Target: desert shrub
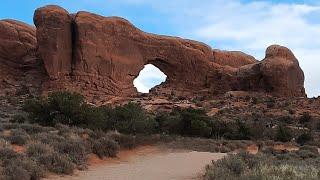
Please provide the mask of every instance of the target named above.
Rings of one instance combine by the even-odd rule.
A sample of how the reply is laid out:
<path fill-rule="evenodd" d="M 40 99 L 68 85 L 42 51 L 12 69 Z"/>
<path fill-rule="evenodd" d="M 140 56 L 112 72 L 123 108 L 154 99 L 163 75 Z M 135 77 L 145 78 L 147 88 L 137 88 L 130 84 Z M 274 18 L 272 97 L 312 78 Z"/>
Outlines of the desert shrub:
<path fill-rule="evenodd" d="M 295 121 L 294 120 L 291 116 L 282 116 L 278 118 L 278 120 L 280 123 L 291 124 Z"/>
<path fill-rule="evenodd" d="M 74 170 L 75 166 L 72 162 L 72 161 L 68 156 L 64 154 L 60 154 L 56 152 L 52 152 L 54 153 L 44 154 L 38 157 L 38 161 L 42 164 L 50 171 L 54 173 L 61 174 L 72 174 Z"/>
<path fill-rule="evenodd" d="M 157 125 L 156 121 L 153 119 L 147 116 L 147 114 L 143 109 L 142 107 L 137 104 L 133 103 L 129 103 L 123 106 L 119 106 L 114 109 L 112 113 L 112 121 L 114 124 L 115 129 L 122 133 L 136 134 L 137 133 L 149 134 L 155 132 Z"/>
<path fill-rule="evenodd" d="M 26 155 L 37 162 L 42 165 L 45 169 L 54 173 L 63 174 L 70 174 L 74 171 L 75 166 L 72 161 L 72 159 L 67 155 L 69 154 L 60 154 L 54 151 L 53 148 L 48 145 L 41 143 L 32 143 L 27 147 L 26 151 Z"/>
<path fill-rule="evenodd" d="M 25 179 L 29 180 L 32 179 L 37 180 L 44 176 L 45 174 L 43 167 L 31 159 L 26 158 L 22 155 L 15 152 L 11 149 L 5 148 L 1 148 L 0 151 L 0 159 L 4 167 L 4 173 L 5 179 L 13 179 L 11 180 L 20 179 Z"/>
<path fill-rule="evenodd" d="M 287 127 L 284 125 L 280 125 L 277 127 L 276 134 L 276 139 L 277 141 L 286 142 L 290 141 L 292 138 L 291 130 Z"/>
<path fill-rule="evenodd" d="M 155 120 L 158 122 L 159 132 L 168 134 L 172 134 L 188 136 L 201 137 L 211 137 L 213 123 L 211 120 L 203 110 L 197 109 L 190 108 L 186 109 L 175 109 L 171 112 L 169 114 L 161 113 L 156 115 Z"/>
<path fill-rule="evenodd" d="M 48 132 L 43 132 L 32 136 L 32 139 L 36 141 L 38 141 L 44 144 L 47 144 L 53 147 L 57 144 L 61 142 L 67 141 L 65 139 L 65 138 L 56 134 Z"/>
<path fill-rule="evenodd" d="M 309 151 L 313 153 L 318 154 L 318 147 L 315 146 L 305 145 L 301 147 L 300 150 L 304 150 Z"/>
<path fill-rule="evenodd" d="M 34 143 L 29 144 L 26 149 L 26 155 L 29 157 L 39 157 L 46 154 L 49 154 L 53 152 L 53 148 L 46 144 L 41 143 L 37 142 L 32 142 Z"/>
<path fill-rule="evenodd" d="M 312 118 L 310 114 L 308 112 L 304 112 L 302 116 L 300 117 L 299 122 L 299 123 L 304 124 L 309 123 L 310 122 Z"/>
<path fill-rule="evenodd" d="M 101 138 L 96 140 L 95 140 L 92 145 L 92 149 L 93 153 L 97 155 L 101 158 L 108 157 L 116 157 L 117 153 L 119 149 L 119 147 L 118 143 L 108 138 L 104 137 Z"/>
<path fill-rule="evenodd" d="M 237 128 L 235 133 L 233 139 L 242 140 L 249 140 L 251 137 L 252 136 L 251 131 L 247 123 L 243 122 L 244 121 L 237 120 L 236 123 L 236 128 Z"/>
<path fill-rule="evenodd" d="M 16 114 L 18 115 L 14 115 L 10 120 L 10 122 L 15 123 L 23 123 L 27 121 L 27 117 L 26 116 L 21 114 Z"/>
<path fill-rule="evenodd" d="M 219 152 L 224 153 L 228 153 L 232 151 L 229 147 L 225 146 L 220 146 L 219 148 Z"/>
<path fill-rule="evenodd" d="M 79 115 L 82 123 L 82 127 L 89 128 L 95 130 L 103 130 L 105 131 L 115 129 L 114 124 L 114 123 L 112 120 L 112 113 L 113 109 L 107 106 L 97 107 L 95 107 L 87 105 L 83 105 L 81 114 Z"/>
<path fill-rule="evenodd" d="M 7 162 L 13 160 L 11 159 L 16 159 L 20 157 L 22 155 L 20 155 L 11 149 L 9 148 L 0 148 L 0 160 L 3 162 Z"/>
<path fill-rule="evenodd" d="M 243 180 L 252 179 L 308 179 L 315 180 L 320 178 L 320 165 L 318 160 L 311 156 L 305 159 L 301 159 L 297 156 L 291 153 L 282 154 L 282 156 L 276 156 L 272 154 L 263 154 L 251 155 L 247 153 L 240 153 L 236 155 L 230 155 L 216 162 L 212 162 L 212 164 L 207 166 L 205 176 L 204 174 L 203 179 L 208 180 L 230 180 L 239 179 Z"/>
<path fill-rule="evenodd" d="M 296 142 L 301 145 L 303 145 L 313 140 L 312 134 L 310 132 L 306 132 L 297 137 Z"/>
<path fill-rule="evenodd" d="M 229 125 L 229 123 L 216 119 L 213 119 L 210 123 L 210 125 L 212 129 L 212 137 L 216 139 L 220 139 L 220 138 L 228 136 L 232 130 L 232 129 Z"/>
<path fill-rule="evenodd" d="M 313 152 L 308 150 L 301 150 L 297 152 L 297 155 L 303 159 L 314 158 L 316 158 L 318 156 L 318 152 L 316 153 Z"/>
<path fill-rule="evenodd" d="M 145 133 L 149 134 L 155 132 L 157 125 L 156 121 L 152 118 L 148 117 L 146 112 L 138 104 L 130 103 L 123 106 L 119 106 L 113 109 L 107 106 L 97 107 L 91 106 L 85 103 L 84 97 L 76 93 L 64 92 L 54 92 L 47 97 L 49 98 L 37 98 L 26 101 L 23 108 L 28 114 L 30 121 L 34 123 L 38 123 L 45 126 L 54 126 L 58 123 L 71 126 L 78 126 L 98 130 L 104 130 L 104 131 L 117 129 L 119 131 L 123 133 L 135 134 L 136 133 Z"/>
<path fill-rule="evenodd" d="M 180 114 L 174 111 L 169 114 L 165 113 L 161 113 L 156 116 L 155 119 L 158 123 L 159 127 L 159 132 L 165 133 L 168 134 L 181 134 L 182 132 L 181 121 Z"/>
<path fill-rule="evenodd" d="M 238 156 L 234 155 L 230 155 L 230 156 L 217 161 L 218 162 L 212 162 L 212 165 L 207 166 L 206 169 L 206 174 L 204 175 L 204 179 L 207 180 L 219 180 L 236 179 L 243 174 L 246 169 L 246 165 L 242 158 L 241 158 Z"/>
<path fill-rule="evenodd" d="M 31 120 L 42 125 L 47 125 L 52 126 L 58 123 L 66 124 L 71 125 L 79 125 L 85 122 L 80 122 L 84 119 L 79 117 L 83 111 L 82 110 L 84 103 L 84 97 L 80 95 L 75 93 L 65 92 L 55 92 L 50 94 L 47 99 L 41 98 L 37 98 L 26 101 L 23 108 L 27 112 L 28 112 Z"/>
<path fill-rule="evenodd" d="M 117 133 L 108 133 L 107 136 L 111 139 L 112 139 L 119 144 L 120 148 L 123 149 L 131 149 L 135 147 L 136 145 L 135 137 L 128 135 L 121 134 Z"/>
<path fill-rule="evenodd" d="M 20 128 L 24 130 L 24 131 L 30 135 L 37 134 L 37 133 L 46 132 L 54 130 L 55 129 L 48 127 L 44 127 L 36 124 L 32 124 L 22 123 L 24 124 L 20 124 L 19 127 Z"/>
<path fill-rule="evenodd" d="M 211 136 L 211 128 L 209 124 L 210 118 L 206 115 L 205 111 L 198 109 L 189 108 L 187 109 L 174 109 L 168 116 L 162 114 L 156 118 L 159 124 L 161 131 L 166 132 L 172 134 L 176 134 L 188 136 L 192 136 L 209 137 Z"/>
<path fill-rule="evenodd" d="M 11 143 L 4 139 L 0 139 L 0 148 L 11 148 Z"/>
<path fill-rule="evenodd" d="M 54 147 L 55 151 L 59 152 L 59 153 L 67 155 L 71 160 L 74 164 L 79 165 L 84 165 L 87 158 L 87 153 L 88 155 L 87 148 L 85 142 L 79 139 L 74 140 L 72 139 L 64 139 L 66 140 L 55 144 Z"/>
<path fill-rule="evenodd" d="M 251 99 L 251 103 L 255 105 L 258 104 L 258 99 L 256 97 L 252 97 Z"/>
<path fill-rule="evenodd" d="M 11 132 L 10 136 L 9 136 L 5 138 L 13 144 L 20 145 L 25 145 L 26 143 L 30 138 L 30 137 L 24 130 L 20 129 L 12 129 Z"/>
<path fill-rule="evenodd" d="M 265 100 L 265 104 L 266 104 L 268 108 L 274 108 L 276 103 L 276 102 L 274 98 L 268 98 Z"/>
<path fill-rule="evenodd" d="M 30 180 L 31 178 L 31 177 L 28 171 L 22 167 L 21 166 L 17 166 L 17 164 L 10 163 L 12 164 L 7 165 L 5 168 L 4 178 L 9 180 L 13 180 L 17 179 L 22 180 Z"/>
<path fill-rule="evenodd" d="M 268 131 L 268 130 L 264 124 L 260 122 L 255 122 L 253 123 L 247 123 L 247 125 L 246 125 L 249 130 L 248 134 L 247 132 L 247 137 L 251 137 L 249 138 L 255 140 L 270 138 L 267 136 L 270 136 L 270 131 Z"/>

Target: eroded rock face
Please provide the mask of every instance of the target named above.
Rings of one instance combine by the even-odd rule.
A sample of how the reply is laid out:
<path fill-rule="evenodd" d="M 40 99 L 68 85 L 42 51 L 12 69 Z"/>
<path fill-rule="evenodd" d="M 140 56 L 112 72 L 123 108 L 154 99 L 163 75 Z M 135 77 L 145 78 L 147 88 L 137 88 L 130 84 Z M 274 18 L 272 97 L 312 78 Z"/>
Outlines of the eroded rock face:
<path fill-rule="evenodd" d="M 1 20 L 0 23 L 0 95 L 4 95 L 11 96 L 17 94 L 33 92 L 37 91 L 41 89 L 41 85 L 42 79 L 46 79 L 46 73 L 44 75 L 41 60 L 37 56 L 37 50 L 36 31 L 35 27 L 25 24 L 25 23 L 13 20 Z"/>
<path fill-rule="evenodd" d="M 215 49 L 214 51 L 213 49 L 213 56 L 214 62 L 223 66 L 227 66 L 226 65 L 236 68 L 238 68 L 245 65 L 257 63 L 258 62 L 254 57 L 249 55 L 242 52 L 236 51 L 223 51 Z"/>
<path fill-rule="evenodd" d="M 205 74 L 208 68 L 208 62 L 211 57 L 211 48 L 204 44 L 189 40 L 155 35 L 145 33 L 135 27 L 129 22 L 121 18 L 113 17 L 104 17 L 85 12 L 79 12 L 75 17 L 75 30 L 76 34 L 75 45 L 75 55 L 74 60 L 75 64 L 73 74 L 81 80 L 88 81 L 94 81 L 96 86 L 103 89 L 109 89 L 111 94 L 132 94 L 136 91 L 132 83 L 144 66 L 146 64 L 150 63 L 156 66 L 168 76 L 167 82 L 176 86 L 189 87 L 191 88 L 203 85 L 205 78 Z M 101 78 L 101 81 L 96 81 L 96 77 Z"/>
<path fill-rule="evenodd" d="M 94 102 L 98 100 L 108 100 L 115 97 L 128 97 L 138 95 L 133 85 L 133 81 L 146 64 L 153 64 L 167 75 L 167 81 L 156 88 L 156 93 L 175 94 L 191 98 L 199 95 L 210 97 L 232 91 L 248 91 L 263 92 L 280 96 L 305 96 L 303 85 L 304 76 L 298 62 L 290 50 L 280 46 L 272 46 L 267 49 L 266 58 L 260 62 L 253 57 L 244 53 L 213 50 L 207 45 L 199 42 L 173 37 L 156 35 L 143 32 L 124 19 L 116 17 L 105 17 L 86 12 L 81 12 L 71 15 L 64 9 L 56 6 L 47 6 L 36 10 L 34 19 L 37 29 L 38 52 L 42 60 L 49 79 L 43 83 L 42 90 L 47 91 L 65 89 L 81 93 L 87 97 L 88 101 Z M 13 57 L 0 47 L 0 55 L 16 62 L 24 53 L 23 44 L 12 45 L 12 49 L 17 48 L 18 55 Z M 12 32 L 9 36 L 18 36 Z M 32 44 L 34 49 L 35 39 Z"/>
<path fill-rule="evenodd" d="M 47 71 L 49 76 L 53 79 L 57 79 L 59 76 L 63 76 L 67 74 L 71 71 L 72 49 L 72 18 L 70 14 L 64 9 L 60 7 L 51 5 L 40 8 L 35 11 L 34 18 L 34 22 L 37 28 L 37 39 L 39 44 L 38 49 L 40 55 L 44 62 Z"/>
<path fill-rule="evenodd" d="M 36 47 L 36 38 L 35 36 L 36 32 L 35 28 L 31 26 L 21 22 L 13 20 L 1 20 L 0 23 L 0 62 L 8 64 L 12 66 L 19 66 L 23 64 L 25 60 L 27 60 L 28 56 L 34 54 Z"/>
<path fill-rule="evenodd" d="M 296 96 L 300 96 L 305 94 L 304 83 L 304 74 L 302 70 L 299 65 L 298 61 L 294 55 L 288 48 L 278 45 L 274 45 L 267 48 L 266 52 L 266 56 L 264 60 L 263 60 L 261 64 L 261 68 L 262 76 L 269 82 L 271 90 L 274 94 L 277 94 L 283 96 L 290 96 L 288 97 Z"/>

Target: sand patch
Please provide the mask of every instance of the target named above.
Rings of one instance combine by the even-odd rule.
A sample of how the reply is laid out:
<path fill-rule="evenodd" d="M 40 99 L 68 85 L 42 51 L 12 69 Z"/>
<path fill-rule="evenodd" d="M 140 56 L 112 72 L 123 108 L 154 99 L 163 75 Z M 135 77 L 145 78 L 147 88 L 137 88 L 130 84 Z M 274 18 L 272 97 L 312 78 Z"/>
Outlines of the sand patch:
<path fill-rule="evenodd" d="M 26 149 L 24 146 L 15 145 L 11 145 L 13 150 L 17 153 L 24 153 Z"/>

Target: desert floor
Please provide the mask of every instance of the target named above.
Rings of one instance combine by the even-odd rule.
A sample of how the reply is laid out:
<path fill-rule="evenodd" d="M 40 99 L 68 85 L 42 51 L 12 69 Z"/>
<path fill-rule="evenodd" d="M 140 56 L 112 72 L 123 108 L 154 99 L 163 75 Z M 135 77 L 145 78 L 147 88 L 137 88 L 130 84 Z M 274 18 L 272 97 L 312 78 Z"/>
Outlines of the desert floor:
<path fill-rule="evenodd" d="M 213 160 L 219 160 L 227 154 L 221 153 L 213 153 L 178 150 L 169 150 L 164 148 L 149 146 L 145 146 L 129 151 L 122 151 L 118 154 L 118 158 L 101 160 L 93 156 L 89 158 L 89 169 L 85 171 L 78 171 L 72 176 L 66 176 L 62 177 L 56 176 L 50 176 L 49 179 L 68 180 L 178 180 L 199 179 L 203 173 L 205 166 Z"/>

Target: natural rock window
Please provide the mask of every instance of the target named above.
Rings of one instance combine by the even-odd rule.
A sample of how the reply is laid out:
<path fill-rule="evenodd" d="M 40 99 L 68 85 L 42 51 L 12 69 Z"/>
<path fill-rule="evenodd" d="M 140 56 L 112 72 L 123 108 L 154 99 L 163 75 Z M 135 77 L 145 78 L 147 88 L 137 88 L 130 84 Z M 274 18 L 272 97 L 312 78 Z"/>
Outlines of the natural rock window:
<path fill-rule="evenodd" d="M 137 88 L 138 92 L 145 93 L 149 93 L 149 90 L 162 83 L 166 81 L 167 76 L 159 69 L 155 66 L 151 64 L 148 64 L 144 66 L 144 67 L 140 72 L 138 77 L 135 79 L 133 83 L 136 88 Z"/>

